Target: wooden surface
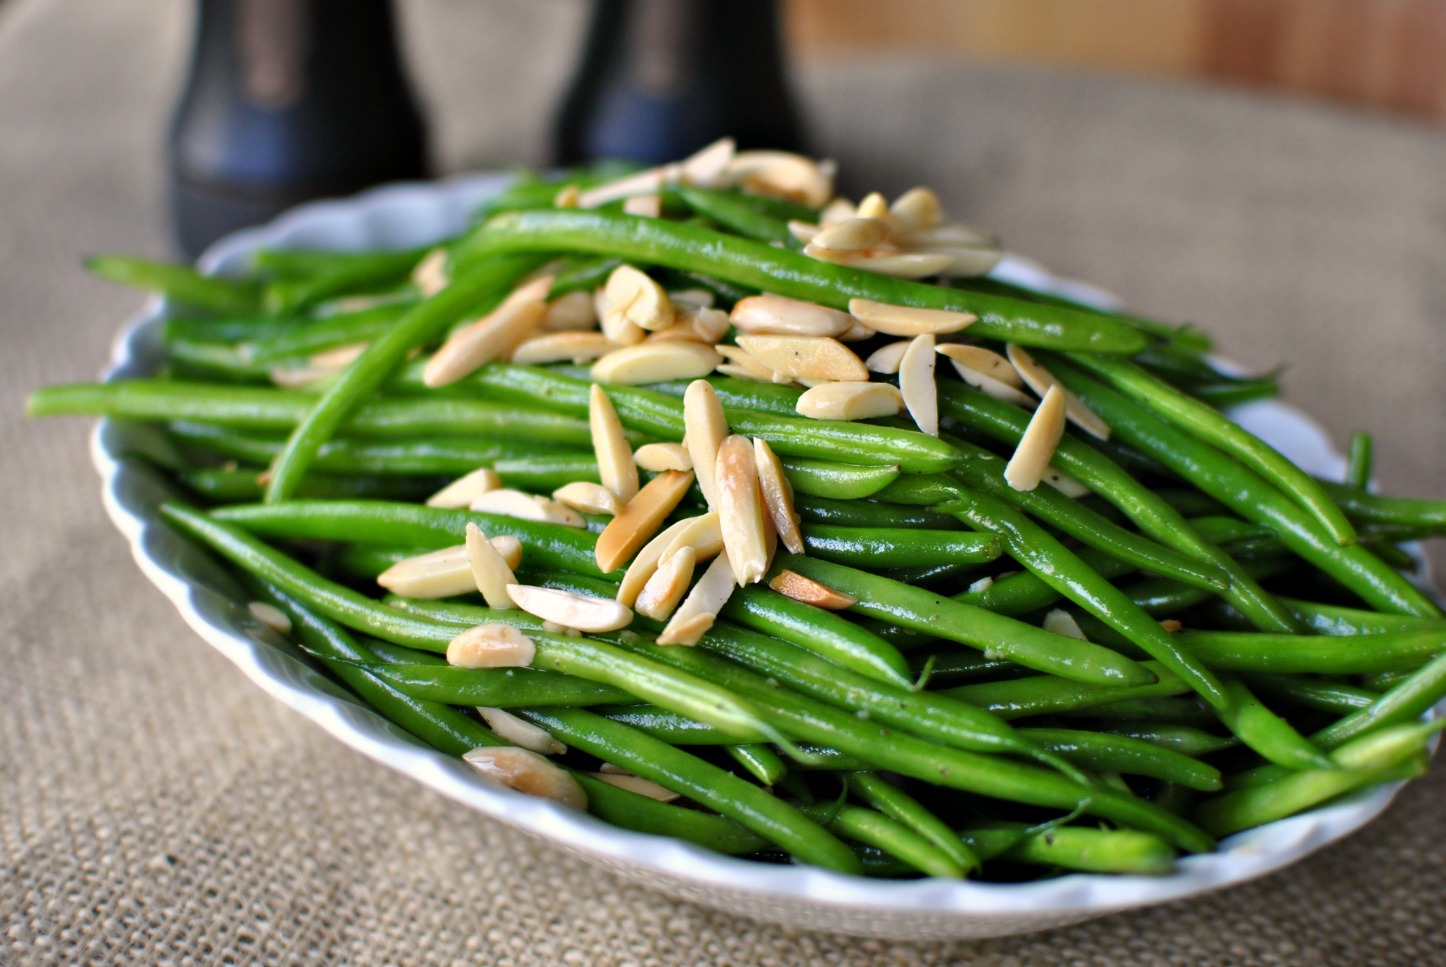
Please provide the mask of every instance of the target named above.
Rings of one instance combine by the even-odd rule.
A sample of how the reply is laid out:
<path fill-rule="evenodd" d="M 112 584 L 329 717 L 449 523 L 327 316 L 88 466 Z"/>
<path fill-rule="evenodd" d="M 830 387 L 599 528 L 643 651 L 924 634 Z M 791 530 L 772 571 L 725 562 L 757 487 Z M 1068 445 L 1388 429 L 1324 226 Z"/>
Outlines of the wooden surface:
<path fill-rule="evenodd" d="M 1446 0 L 894 0 L 787 0 L 788 26 L 796 56 L 804 60 L 837 59 L 867 52 L 906 51 L 1212 79 L 1223 83 L 1282 89 L 1314 97 L 1370 106 L 1446 122 Z"/>

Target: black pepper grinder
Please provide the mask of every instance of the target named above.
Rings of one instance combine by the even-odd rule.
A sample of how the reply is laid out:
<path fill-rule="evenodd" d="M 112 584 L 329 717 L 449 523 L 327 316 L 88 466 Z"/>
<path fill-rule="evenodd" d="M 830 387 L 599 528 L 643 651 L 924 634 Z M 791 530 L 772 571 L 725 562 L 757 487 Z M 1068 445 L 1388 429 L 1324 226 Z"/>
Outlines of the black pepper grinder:
<path fill-rule="evenodd" d="M 676 160 L 723 136 L 734 136 L 740 147 L 803 150 L 800 115 L 788 82 L 776 0 L 593 0 L 593 13 L 583 56 L 555 121 L 554 159 L 561 166 L 611 157 L 655 164 Z"/>
<path fill-rule="evenodd" d="M 426 177 L 428 167 L 425 122 L 412 92 L 402 61 L 391 0 L 197 0 L 194 45 L 186 85 L 174 114 L 169 141 L 172 214 L 176 245 L 191 259 L 222 234 L 265 221 L 297 203 L 314 198 L 347 195 L 383 181 Z"/>

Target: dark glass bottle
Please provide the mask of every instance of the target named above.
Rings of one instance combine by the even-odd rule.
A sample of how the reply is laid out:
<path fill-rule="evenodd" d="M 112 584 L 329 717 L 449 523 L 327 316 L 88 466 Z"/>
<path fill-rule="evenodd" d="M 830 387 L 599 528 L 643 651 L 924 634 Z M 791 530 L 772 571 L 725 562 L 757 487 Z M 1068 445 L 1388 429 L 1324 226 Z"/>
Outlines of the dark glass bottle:
<path fill-rule="evenodd" d="M 312 198 L 346 195 L 382 181 L 424 177 L 428 170 L 425 124 L 404 71 L 391 0 L 197 0 L 194 45 L 188 77 L 173 119 L 169 142 L 172 211 L 176 244 L 190 258 L 223 233 L 265 221 L 286 208 Z"/>
<path fill-rule="evenodd" d="M 804 149 L 799 112 L 789 86 L 775 0 L 592 0 L 593 14 L 583 56 L 557 116 L 554 137 L 554 158 L 561 166 L 604 158 L 623 158 L 652 164 L 676 160 L 720 137 L 732 135 L 742 148 Z"/>

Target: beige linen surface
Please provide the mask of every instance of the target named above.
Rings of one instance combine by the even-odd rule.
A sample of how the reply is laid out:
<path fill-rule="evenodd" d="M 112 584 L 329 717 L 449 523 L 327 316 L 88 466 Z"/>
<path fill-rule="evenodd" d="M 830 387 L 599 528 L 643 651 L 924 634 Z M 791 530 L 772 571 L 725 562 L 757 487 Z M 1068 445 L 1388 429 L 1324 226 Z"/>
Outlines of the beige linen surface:
<path fill-rule="evenodd" d="M 968 944 L 883 943 L 786 930 L 671 901 L 515 835 L 350 752 L 258 690 L 189 631 L 135 568 L 101 510 L 81 421 L 24 422 L 21 401 L 34 385 L 93 376 L 114 330 L 140 299 L 88 279 L 76 266 L 82 254 L 110 249 L 163 254 L 160 141 L 180 69 L 189 7 L 182 0 L 7 0 L 0 8 L 0 709 L 0 963 L 832 964 L 1439 964 L 1446 877 L 1446 770 L 1407 791 L 1372 828 L 1283 873 L 1243 888 L 1036 936 Z M 851 190 L 933 184 L 959 215 L 999 230 L 1014 249 L 1119 292 L 1142 310 L 1203 323 L 1228 355 L 1264 368 L 1286 362 L 1287 398 L 1318 416 L 1339 444 L 1354 427 L 1373 428 L 1387 490 L 1446 498 L 1446 134 L 1404 122 L 1246 94 L 1014 68 L 894 62 L 810 70 L 800 79 L 820 149 L 840 159 Z M 436 111 L 442 160 L 449 171 L 543 156 L 543 126 L 577 39 L 583 2 L 405 1 L 418 76 Z"/>

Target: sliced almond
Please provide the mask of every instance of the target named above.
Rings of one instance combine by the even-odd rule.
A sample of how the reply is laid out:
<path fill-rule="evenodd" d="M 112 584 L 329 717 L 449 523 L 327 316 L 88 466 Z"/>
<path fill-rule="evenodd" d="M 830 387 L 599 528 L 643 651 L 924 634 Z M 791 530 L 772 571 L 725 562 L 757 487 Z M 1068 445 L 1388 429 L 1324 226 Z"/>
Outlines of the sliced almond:
<path fill-rule="evenodd" d="M 474 522 L 469 522 L 465 529 L 465 560 L 471 585 L 468 590 L 478 590 L 490 608 L 504 610 L 512 608 L 511 600 L 506 588 L 517 581 L 512 570 L 520 561 L 520 552 L 515 560 L 509 561 L 498 546 L 489 539 Z"/>
<path fill-rule="evenodd" d="M 789 231 L 797 241 L 806 246 L 815 238 L 821 229 L 821 225 L 795 220 L 789 220 L 786 224 Z"/>
<path fill-rule="evenodd" d="M 521 365 L 535 365 L 566 361 L 579 364 L 596 360 L 614 349 L 615 345 L 602 332 L 584 331 L 561 331 L 543 333 L 525 340 L 514 349 L 511 355 L 511 362 Z"/>
<path fill-rule="evenodd" d="M 857 217 L 857 207 L 847 199 L 842 197 L 835 197 L 824 206 L 820 214 L 820 226 L 828 226 Z"/>
<path fill-rule="evenodd" d="M 654 168 L 621 177 L 613 181 L 594 186 L 579 193 L 576 198 L 576 206 L 585 209 L 595 208 L 608 203 L 637 195 L 655 193 L 665 185 L 665 171 L 660 168 Z"/>
<path fill-rule="evenodd" d="M 724 137 L 702 148 L 676 165 L 676 179 L 684 183 L 704 187 L 717 187 L 724 183 L 730 166 L 736 155 L 736 144 L 733 138 Z"/>
<path fill-rule="evenodd" d="M 619 317 L 644 330 L 652 331 L 664 328 L 673 323 L 674 310 L 670 299 L 662 287 L 643 272 L 631 265 L 620 265 L 609 276 L 604 288 L 604 300 L 603 325 L 606 332 L 609 319 Z"/>
<path fill-rule="evenodd" d="M 936 193 L 930 189 L 922 187 L 915 187 L 901 195 L 889 206 L 889 217 L 898 230 L 909 233 L 932 228 L 942 222 L 942 207 Z"/>
<path fill-rule="evenodd" d="M 329 380 L 336 376 L 336 371 L 312 366 L 273 366 L 268 371 L 268 377 L 275 386 L 282 389 L 314 389 L 318 384 Z"/>
<path fill-rule="evenodd" d="M 593 363 L 590 375 L 597 382 L 631 385 L 661 382 L 679 379 L 694 379 L 707 375 L 722 361 L 722 357 L 710 347 L 691 341 L 646 341 L 638 345 L 613 350 Z"/>
<path fill-rule="evenodd" d="M 891 385 L 882 383 L 838 382 L 813 387 L 801 394 L 796 404 L 796 411 L 807 418 L 853 421 L 897 415 L 903 409 L 903 399 L 898 389 Z"/>
<path fill-rule="evenodd" d="M 625 431 L 610 400 L 601 386 L 594 383 L 590 388 L 589 423 L 594 452 L 598 463 L 601 484 L 615 494 L 624 505 L 638 493 L 639 480 L 631 448 L 627 441 Z"/>
<path fill-rule="evenodd" d="M 680 290 L 669 291 L 669 297 L 678 311 L 694 311 L 701 309 L 711 308 L 715 305 L 716 297 L 711 291 L 701 288 L 691 288 Z"/>
<path fill-rule="evenodd" d="M 428 506 L 453 509 L 469 507 L 473 499 L 482 494 L 502 487 L 501 477 L 492 469 L 483 467 L 473 471 L 454 481 L 434 494 L 425 501 Z"/>
<path fill-rule="evenodd" d="M 857 603 L 858 599 L 853 596 L 828 587 L 812 579 L 793 571 L 784 569 L 770 581 L 770 587 L 781 594 L 795 600 L 829 610 L 845 610 Z"/>
<path fill-rule="evenodd" d="M 1111 431 L 1109 426 L 1081 400 L 1068 390 L 1024 349 L 1014 344 L 1007 344 L 1006 349 L 1009 358 L 1025 382 L 1042 398 L 1050 388 L 1057 386 L 1064 395 L 1066 411 L 1069 420 L 1086 432 L 1102 440 L 1109 439 Z"/>
<path fill-rule="evenodd" d="M 928 435 L 937 437 L 939 433 L 937 386 L 935 380 L 935 337 L 930 333 L 921 333 L 912 340 L 902 359 L 898 376 L 900 392 L 906 408 L 919 430 Z"/>
<path fill-rule="evenodd" d="M 552 496 L 554 500 L 583 514 L 603 515 L 614 516 L 620 512 L 622 506 L 617 497 L 610 489 L 589 481 L 574 481 L 563 486 L 554 491 Z"/>
<path fill-rule="evenodd" d="M 779 335 L 838 336 L 848 332 L 857 321 L 847 313 L 809 302 L 773 295 L 760 295 L 743 298 L 736 303 L 728 319 L 740 332 Z"/>
<path fill-rule="evenodd" d="M 948 277 L 975 277 L 987 274 L 999 261 L 1003 254 L 1001 249 L 988 245 L 925 245 L 913 244 L 908 254 L 918 259 L 930 258 L 948 262 L 932 272 L 923 272 L 922 275 L 937 274 Z M 908 277 L 923 277 L 899 273 L 888 273 Z"/>
<path fill-rule="evenodd" d="M 748 352 L 740 347 L 720 343 L 714 348 L 729 362 L 719 365 L 718 370 L 728 375 L 734 375 L 741 378 L 764 382 L 774 382 L 777 374 L 771 369 L 760 362 Z M 781 380 L 788 381 L 787 376 L 780 376 Z"/>
<path fill-rule="evenodd" d="M 839 261 L 854 268 L 902 279 L 918 279 L 947 274 L 958 265 L 955 255 L 921 251 L 896 252 L 884 252 Z M 956 270 L 955 274 L 982 274 Z"/>
<path fill-rule="evenodd" d="M 755 459 L 748 438 L 740 435 L 730 435 L 720 446 L 716 463 L 715 480 L 718 493 L 718 510 L 723 542 L 738 585 L 743 586 L 759 581 L 768 569 L 768 523 L 764 515 Z"/>
<path fill-rule="evenodd" d="M 893 232 L 888 223 L 877 217 L 856 217 L 825 226 L 815 235 L 804 251 L 811 255 L 810 249 L 851 251 L 876 249 L 893 244 Z"/>
<path fill-rule="evenodd" d="M 693 483 L 694 473 L 686 471 L 667 471 L 655 477 L 645 486 L 635 496 L 598 536 L 595 551 L 597 563 L 603 573 L 611 573 L 634 555 L 653 535 L 681 501 Z"/>
<path fill-rule="evenodd" d="M 504 358 L 540 323 L 546 312 L 544 299 L 552 284 L 552 277 L 544 276 L 532 280 L 512 292 L 499 306 L 486 316 L 456 331 L 427 362 L 423 371 L 423 381 L 426 386 L 435 388 L 457 381 L 491 360 Z"/>
<path fill-rule="evenodd" d="M 638 613 L 657 621 L 666 621 L 676 608 L 689 588 L 697 560 L 695 551 L 690 547 L 683 547 L 674 553 L 663 558 L 657 569 L 645 584 L 636 601 L 635 608 Z"/>
<path fill-rule="evenodd" d="M 1051 632 L 1080 640 L 1087 640 L 1086 636 L 1074 616 L 1068 612 L 1061 609 L 1053 609 L 1045 615 L 1042 625 L 1044 629 Z"/>
<path fill-rule="evenodd" d="M 862 323 L 856 323 L 851 329 L 838 337 L 840 341 L 845 343 L 862 341 L 873 338 L 877 333 L 874 329 Z"/>
<path fill-rule="evenodd" d="M 883 334 L 901 337 L 911 337 L 924 333 L 942 335 L 958 333 L 976 321 L 978 317 L 971 313 L 903 306 L 856 298 L 850 300 L 848 311 L 862 322 Z"/>
<path fill-rule="evenodd" d="M 572 291 L 558 297 L 547 303 L 546 313 L 541 324 L 542 329 L 555 332 L 568 331 L 588 331 L 597 329 L 599 316 L 596 311 L 592 294 L 584 291 Z"/>
<path fill-rule="evenodd" d="M 580 528 L 585 526 L 585 521 L 573 510 L 553 501 L 512 489 L 505 488 L 486 492 L 474 498 L 469 506 L 471 510 L 522 519 L 553 523 Z"/>
<path fill-rule="evenodd" d="M 660 560 L 664 560 L 686 547 L 693 551 L 697 561 L 709 560 L 722 552 L 724 548 L 719 514 L 715 511 L 684 520 L 676 529 L 670 528 L 665 533 L 671 534 L 671 540 L 665 544 Z"/>
<path fill-rule="evenodd" d="M 686 447 L 677 443 L 650 443 L 639 447 L 634 454 L 634 461 L 640 469 L 652 472 L 660 472 L 670 470 L 693 470 L 692 460 Z"/>
<path fill-rule="evenodd" d="M 779 538 L 790 552 L 800 554 L 805 551 L 798 516 L 794 508 L 792 489 L 782 464 L 768 443 L 760 437 L 753 441 L 755 465 L 764 506 Z"/>
<path fill-rule="evenodd" d="M 426 299 L 436 295 L 449 284 L 449 274 L 447 268 L 448 253 L 446 247 L 438 247 L 428 252 L 416 265 L 411 274 L 411 281 L 421 298 Z"/>
<path fill-rule="evenodd" d="M 957 221 L 909 231 L 909 241 L 911 246 L 925 248 L 933 246 L 947 247 L 956 246 L 966 246 L 999 248 L 998 239 L 989 233 L 969 225 Z"/>
<path fill-rule="evenodd" d="M 1005 479 L 1014 490 L 1032 491 L 1041 481 L 1064 431 L 1066 406 L 1063 387 L 1051 386 L 1030 420 L 1014 453 L 1006 465 L 1004 472 Z"/>
<path fill-rule="evenodd" d="M 740 380 L 770 383 L 774 383 L 773 374 L 769 371 L 760 372 L 758 368 L 741 366 L 729 363 L 722 363 L 716 368 L 716 372 L 724 376 Z"/>
<path fill-rule="evenodd" d="M 868 371 L 860 358 L 840 342 L 830 337 L 758 335 L 741 334 L 736 337 L 736 342 L 766 367 L 789 378 L 840 381 L 868 381 Z"/>
<path fill-rule="evenodd" d="M 983 347 L 960 343 L 945 343 L 937 346 L 937 352 L 948 357 L 952 361 L 977 373 L 1017 389 L 1024 387 L 1023 380 L 1008 359 Z"/>
<path fill-rule="evenodd" d="M 587 796 L 580 783 L 569 773 L 535 752 L 515 746 L 477 747 L 462 756 L 481 776 L 519 792 L 551 800 L 575 809 L 583 810 L 587 809 Z"/>
<path fill-rule="evenodd" d="M 591 597 L 564 590 L 519 584 L 508 585 L 507 591 L 513 603 L 519 608 L 539 618 L 587 633 L 604 633 L 626 627 L 633 618 L 632 610 L 613 599 Z"/>
<path fill-rule="evenodd" d="M 683 441 L 689 452 L 700 489 L 710 509 L 716 509 L 716 490 L 714 482 L 714 471 L 718 448 L 729 432 L 722 406 L 713 387 L 705 380 L 699 379 L 690 384 L 684 393 L 684 416 L 685 432 Z"/>
<path fill-rule="evenodd" d="M 908 339 L 884 345 L 871 354 L 865 361 L 865 366 L 869 371 L 885 375 L 893 375 L 898 373 L 905 353 L 912 343 Z"/>
<path fill-rule="evenodd" d="M 292 622 L 288 615 L 276 607 L 265 602 L 257 601 L 250 601 L 247 607 L 252 616 L 276 633 L 283 636 L 289 635 L 292 630 Z"/>
<path fill-rule="evenodd" d="M 726 174 L 746 192 L 785 198 L 812 207 L 822 206 L 833 196 L 832 166 L 800 155 L 782 151 L 754 150 L 739 152 L 728 162 Z"/>
<path fill-rule="evenodd" d="M 655 218 L 661 217 L 663 208 L 661 195 L 656 194 L 633 195 L 624 201 L 623 212 L 630 215 Z"/>
<path fill-rule="evenodd" d="M 320 370 L 332 372 L 340 372 L 345 369 L 361 355 L 369 346 L 370 342 L 356 342 L 313 354 L 307 358 L 309 365 Z"/>
<path fill-rule="evenodd" d="M 470 593 L 478 589 L 468 563 L 467 547 L 458 545 L 401 560 L 377 576 L 378 584 L 395 594 L 414 599 L 435 599 Z"/>
<path fill-rule="evenodd" d="M 648 335 L 647 331 L 636 325 L 620 312 L 609 312 L 609 305 L 603 288 L 598 288 L 593 295 L 594 308 L 599 321 L 600 329 L 609 340 L 620 346 L 634 345 L 644 340 Z"/>
<path fill-rule="evenodd" d="M 536 648 L 532 639 L 513 626 L 499 623 L 488 623 L 469 628 L 454 637 L 446 648 L 447 663 L 458 667 L 485 668 L 529 667 L 535 658 Z"/>
<path fill-rule="evenodd" d="M 883 195 L 877 192 L 872 192 L 860 200 L 856 208 L 856 217 L 883 220 L 887 220 L 890 213 L 889 205 Z"/>
<path fill-rule="evenodd" d="M 628 773 L 620 773 L 604 770 L 592 774 L 594 778 L 630 792 L 661 802 L 667 803 L 678 799 L 681 795 L 653 781 Z"/>
<path fill-rule="evenodd" d="M 1042 480 L 1066 496 L 1075 499 L 1089 495 L 1093 492 L 1090 488 L 1052 465 L 1047 467 Z"/>
<path fill-rule="evenodd" d="M 733 571 L 726 552 L 716 557 L 676 610 L 656 640 L 658 645 L 694 645 L 713 625 L 719 612 L 727 602 L 736 585 Z"/>
<path fill-rule="evenodd" d="M 542 755 L 561 755 L 567 751 L 566 746 L 557 740 L 547 731 L 503 709 L 478 706 L 477 711 L 487 726 L 501 738 L 523 749 Z"/>
<path fill-rule="evenodd" d="M 643 546 L 630 563 L 620 583 L 616 599 L 625 606 L 632 606 L 648 580 L 656 570 L 662 558 L 668 551 L 675 537 L 686 529 L 696 519 L 690 518 L 673 524 L 656 535 Z"/>

